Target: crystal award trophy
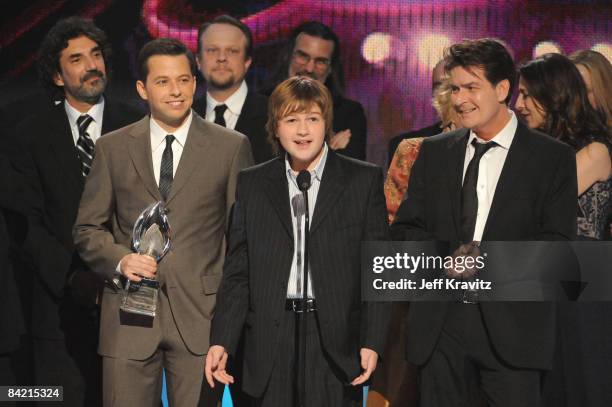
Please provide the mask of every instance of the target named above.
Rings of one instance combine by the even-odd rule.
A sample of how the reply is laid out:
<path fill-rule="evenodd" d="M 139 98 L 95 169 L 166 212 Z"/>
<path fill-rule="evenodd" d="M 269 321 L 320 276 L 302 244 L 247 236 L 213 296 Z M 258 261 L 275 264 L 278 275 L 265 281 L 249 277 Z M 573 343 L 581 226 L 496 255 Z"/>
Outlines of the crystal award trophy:
<path fill-rule="evenodd" d="M 168 251 L 170 247 L 170 228 L 165 208 L 162 202 L 156 202 L 145 209 L 138 218 L 133 228 L 132 241 L 133 250 L 139 254 L 149 256 L 159 262 Z M 124 312 L 154 317 L 156 312 L 159 282 L 154 279 L 142 278 L 141 282 L 126 281 L 120 308 Z"/>

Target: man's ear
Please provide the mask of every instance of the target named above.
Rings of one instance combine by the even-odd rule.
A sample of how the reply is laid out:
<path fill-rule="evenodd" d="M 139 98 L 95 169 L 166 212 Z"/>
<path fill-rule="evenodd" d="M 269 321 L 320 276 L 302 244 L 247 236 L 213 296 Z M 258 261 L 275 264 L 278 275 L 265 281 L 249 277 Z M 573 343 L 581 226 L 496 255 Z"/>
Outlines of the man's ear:
<path fill-rule="evenodd" d="M 138 80 L 136 83 L 136 88 L 138 93 L 143 100 L 148 100 L 148 95 L 146 90 L 145 85 L 141 80 Z"/>
<path fill-rule="evenodd" d="M 508 96 L 510 88 L 510 84 L 508 79 L 501 80 L 503 81 L 498 82 L 495 88 L 497 95 L 498 102 L 503 103 L 501 102 L 505 103 L 505 101 Z"/>
<path fill-rule="evenodd" d="M 58 72 L 56 72 L 53 77 L 53 81 L 56 86 L 63 87 L 64 85 L 64 83 L 63 78 L 62 78 L 60 73 Z"/>
<path fill-rule="evenodd" d="M 252 57 L 251 59 L 250 57 L 245 60 L 245 71 L 249 71 L 247 70 L 249 69 L 252 62 Z"/>

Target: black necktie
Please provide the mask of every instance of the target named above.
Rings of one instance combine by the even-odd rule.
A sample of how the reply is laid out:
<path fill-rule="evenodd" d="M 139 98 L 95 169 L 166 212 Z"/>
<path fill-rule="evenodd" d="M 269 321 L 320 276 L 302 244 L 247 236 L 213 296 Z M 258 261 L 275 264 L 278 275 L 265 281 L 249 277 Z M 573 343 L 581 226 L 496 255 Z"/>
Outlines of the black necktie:
<path fill-rule="evenodd" d="M 465 175 L 462 190 L 461 211 L 461 238 L 463 243 L 470 243 L 473 239 L 478 209 L 477 184 L 478 180 L 479 164 L 482 157 L 490 148 L 497 146 L 496 142 L 478 143 L 475 138 L 471 143 L 475 150 L 474 155 L 468 165 Z"/>
<path fill-rule="evenodd" d="M 94 155 L 95 146 L 93 141 L 87 132 L 87 129 L 93 120 L 91 116 L 84 114 L 77 119 L 77 124 L 79 135 L 76 145 L 82 169 L 82 175 L 87 176 L 91 168 Z"/>
<path fill-rule="evenodd" d="M 222 105 L 218 105 L 214 108 L 215 114 L 215 118 L 214 123 L 215 123 L 224 127 L 226 127 L 226 122 L 224 118 L 224 114 L 228 107 L 224 104 L 220 104 Z"/>
<path fill-rule="evenodd" d="M 176 138 L 172 135 L 167 135 L 165 138 L 166 144 L 165 148 L 163 152 L 160 170 L 159 189 L 160 192 L 164 201 L 167 201 L 171 188 L 173 179 L 173 153 L 171 145 Z"/>

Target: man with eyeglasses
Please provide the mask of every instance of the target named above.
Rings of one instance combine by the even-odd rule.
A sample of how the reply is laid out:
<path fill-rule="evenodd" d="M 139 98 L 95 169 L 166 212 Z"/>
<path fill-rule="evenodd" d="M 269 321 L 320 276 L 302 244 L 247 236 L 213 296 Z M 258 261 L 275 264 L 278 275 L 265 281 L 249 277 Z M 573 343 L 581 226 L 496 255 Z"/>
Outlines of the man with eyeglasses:
<path fill-rule="evenodd" d="M 328 26 L 316 21 L 310 21 L 301 24 L 293 30 L 286 49 L 271 86 L 266 93 L 271 93 L 275 86 L 288 77 L 299 75 L 308 76 L 325 84 L 332 94 L 334 115 L 333 122 L 333 135 L 330 140 L 329 147 L 341 154 L 358 159 L 365 160 L 367 143 L 367 126 L 365 114 L 361 104 L 343 96 L 345 86 L 344 79 L 344 74 L 340 60 L 340 45 L 338 37 Z"/>

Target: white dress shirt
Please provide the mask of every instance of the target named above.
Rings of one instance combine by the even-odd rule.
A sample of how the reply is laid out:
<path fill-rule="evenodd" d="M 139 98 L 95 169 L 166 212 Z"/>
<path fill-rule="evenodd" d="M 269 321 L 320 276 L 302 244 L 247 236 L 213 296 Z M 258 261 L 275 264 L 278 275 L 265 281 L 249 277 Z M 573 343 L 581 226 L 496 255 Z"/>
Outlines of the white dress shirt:
<path fill-rule="evenodd" d="M 239 88 L 227 99 L 223 102 L 216 101 L 207 91 L 206 98 L 207 102 L 206 106 L 205 119 L 210 122 L 215 122 L 215 113 L 214 109 L 218 105 L 226 104 L 227 108 L 224 114 L 225 123 L 227 128 L 234 130 L 247 96 L 248 88 L 245 81 L 243 80 Z"/>
<path fill-rule="evenodd" d="M 152 156 L 152 161 L 155 179 L 155 181 L 159 187 L 160 172 L 162 157 L 166 144 L 165 137 L 170 134 L 174 135 L 175 139 L 171 145 L 173 153 L 173 179 L 176 173 L 179 163 L 187 138 L 188 133 L 192 120 L 192 113 L 190 112 L 188 117 L 181 127 L 172 133 L 166 132 L 151 116 L 150 121 L 150 133 Z M 116 270 L 116 274 L 121 274 L 120 269 L 121 260 L 117 265 Z M 118 285 L 118 279 L 116 283 Z"/>
<path fill-rule="evenodd" d="M 302 193 L 299 189 L 297 182 L 297 174 L 291 169 L 288 157 L 286 157 L 285 163 L 289 192 L 294 241 L 294 252 L 288 284 L 287 294 L 287 298 L 303 298 L 303 293 L 302 288 L 298 287 L 298 276 L 301 283 L 303 274 L 302 263 L 305 247 L 305 217 L 303 213 L 303 207 L 301 213 L 296 210 L 298 206 L 303 205 Z M 315 167 L 311 172 L 311 186 L 308 190 L 309 218 L 310 219 L 309 228 L 312 223 L 312 216 L 314 211 L 328 152 L 328 148 L 325 142 L 323 146 L 324 151 Z M 308 264 L 308 298 L 314 298 L 314 290 L 311 278 L 310 268 Z M 294 204 L 295 200 L 299 201 L 300 205 Z"/>
<path fill-rule="evenodd" d="M 64 102 L 64 106 L 69 122 L 75 146 L 79 137 L 79 133 L 77 123 L 78 118 L 83 114 L 87 114 L 93 118 L 86 130 L 88 134 L 94 143 L 101 137 L 102 125 L 104 106 L 105 104 L 104 97 L 100 97 L 100 100 L 86 112 L 82 113 L 76 109 L 65 99 Z"/>
<path fill-rule="evenodd" d="M 192 114 L 191 111 L 182 126 L 172 133 L 169 133 L 162 128 L 152 117 L 150 121 L 150 130 L 152 157 L 153 166 L 156 183 L 159 185 L 161 164 L 163 152 L 166 146 L 165 137 L 170 134 L 174 135 L 175 139 L 171 146 L 173 154 L 173 177 L 175 176 L 179 163 L 187 138 L 188 133 L 192 120 Z"/>
<path fill-rule="evenodd" d="M 511 118 L 501 131 L 490 140 L 495 142 L 498 145 L 490 149 L 482 156 L 479 166 L 477 187 L 478 209 L 473 240 L 476 241 L 481 241 L 484 230 L 499 179 L 502 170 L 510 147 L 515 135 L 518 123 L 513 111 L 509 111 Z M 485 143 L 486 141 L 478 138 L 474 132 L 470 131 L 465 155 L 463 171 L 463 177 L 464 179 L 468 165 L 474 154 L 475 148 L 471 145 L 473 138 L 480 142 Z"/>

